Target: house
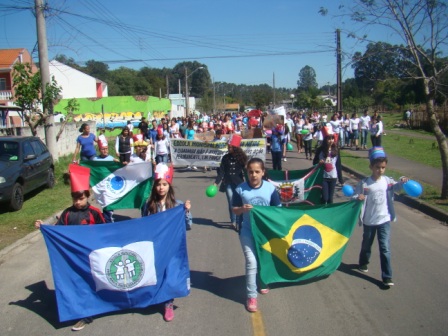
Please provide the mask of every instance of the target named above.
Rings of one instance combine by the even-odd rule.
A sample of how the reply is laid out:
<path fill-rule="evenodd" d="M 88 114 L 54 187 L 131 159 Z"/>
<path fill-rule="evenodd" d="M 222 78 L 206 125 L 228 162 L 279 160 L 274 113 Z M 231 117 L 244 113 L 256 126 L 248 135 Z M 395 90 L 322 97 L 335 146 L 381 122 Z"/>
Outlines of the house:
<path fill-rule="evenodd" d="M 328 101 L 332 104 L 330 105 L 334 107 L 337 105 L 337 98 L 336 96 L 328 95 L 319 95 L 318 98 L 322 99 L 324 101 Z"/>
<path fill-rule="evenodd" d="M 60 94 L 62 99 L 83 98 L 102 98 L 108 96 L 108 87 L 106 83 L 82 72 L 55 60 L 49 61 L 50 76 L 54 78 L 57 83 L 62 89 Z"/>
<path fill-rule="evenodd" d="M 10 128 L 23 126 L 23 120 L 21 117 L 22 110 L 14 104 L 13 96 L 14 98 L 13 77 L 13 73 L 12 75 L 14 65 L 22 63 L 30 63 L 32 67 L 32 72 L 37 72 L 37 68 L 33 62 L 30 54 L 25 48 L 20 48 L 16 49 L 0 49 L 0 128 Z"/>

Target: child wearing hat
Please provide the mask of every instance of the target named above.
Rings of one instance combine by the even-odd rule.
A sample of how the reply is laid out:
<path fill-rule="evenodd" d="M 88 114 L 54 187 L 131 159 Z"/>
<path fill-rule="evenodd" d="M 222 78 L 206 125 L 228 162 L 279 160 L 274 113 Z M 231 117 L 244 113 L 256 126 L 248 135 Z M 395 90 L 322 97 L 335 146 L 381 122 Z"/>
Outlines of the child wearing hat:
<path fill-rule="evenodd" d="M 85 167 L 74 164 L 70 164 L 69 168 L 71 187 L 71 193 L 73 204 L 72 206 L 64 210 L 58 219 L 56 225 L 85 225 L 102 224 L 106 223 L 102 213 L 99 209 L 90 205 L 88 201 L 90 194 L 89 188 L 90 168 Z M 72 328 L 73 331 L 77 331 L 82 329 L 93 321 L 91 317 L 80 319 Z M 39 219 L 34 222 L 36 228 L 40 228 L 43 222 Z"/>
<path fill-rule="evenodd" d="M 130 163 L 147 162 L 151 162 L 155 163 L 155 159 L 153 157 L 151 149 L 149 145 L 146 141 L 142 140 L 138 140 L 133 143 L 134 151 L 130 158 Z"/>
<path fill-rule="evenodd" d="M 185 210 L 186 229 L 190 231 L 192 223 L 191 204 L 189 200 L 183 202 L 175 199 L 174 189 L 172 185 L 173 175 L 173 167 L 160 162 L 155 168 L 154 177 L 154 182 L 150 196 L 142 209 L 142 217 L 151 215 L 178 206 L 183 206 Z M 173 303 L 174 299 L 173 299 L 166 302 L 165 301 L 164 320 L 168 322 L 172 321 L 174 318 L 174 308 Z"/>
<path fill-rule="evenodd" d="M 376 235 L 378 240 L 383 284 L 388 287 L 393 286 L 391 262 L 390 240 L 391 222 L 396 220 L 393 201 L 394 199 L 394 191 L 400 190 L 403 184 L 407 182 L 408 178 L 402 176 L 399 183 L 390 178 L 384 175 L 388 160 L 383 148 L 381 147 L 374 147 L 369 150 L 369 159 L 370 163 L 369 167 L 372 173 L 370 177 L 365 178 L 360 181 L 357 186 L 353 197 L 364 202 L 360 216 L 360 225 L 363 224 L 363 237 L 359 259 L 359 270 L 364 273 L 368 273 L 368 266 L 371 254 L 371 247 Z"/>

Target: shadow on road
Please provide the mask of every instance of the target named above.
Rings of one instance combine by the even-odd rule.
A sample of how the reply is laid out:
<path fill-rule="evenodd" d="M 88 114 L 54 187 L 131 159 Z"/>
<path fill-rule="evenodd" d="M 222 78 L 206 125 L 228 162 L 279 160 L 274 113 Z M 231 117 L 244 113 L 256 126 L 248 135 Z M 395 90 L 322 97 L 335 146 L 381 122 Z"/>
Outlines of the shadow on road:
<path fill-rule="evenodd" d="M 55 292 L 56 291 L 48 289 L 45 281 L 41 281 L 30 285 L 25 288 L 31 292 L 29 296 L 26 299 L 8 303 L 11 305 L 14 305 L 22 307 L 31 311 L 38 315 L 52 325 L 54 329 L 58 329 L 66 327 L 70 325 L 70 322 L 65 322 L 63 323 L 59 322 L 57 308 Z"/>
<path fill-rule="evenodd" d="M 193 217 L 193 225 L 197 225 L 212 226 L 221 229 L 229 229 L 234 230 L 230 222 L 226 224 L 221 224 L 217 223 L 212 220 L 205 218 L 199 218 Z"/>
<path fill-rule="evenodd" d="M 8 303 L 11 305 L 15 305 L 26 309 L 38 315 L 45 320 L 55 329 L 67 328 L 72 325 L 76 321 L 59 322 L 55 291 L 48 289 L 45 281 L 41 281 L 25 287 L 25 288 L 31 292 L 29 296 L 26 299 Z M 139 314 L 144 315 L 163 314 L 164 305 L 163 303 L 149 306 L 145 308 L 128 309 L 124 310 L 97 315 L 92 318 L 97 319 L 103 316 L 109 316 L 129 314 Z M 173 308 L 177 309 L 176 304 Z"/>
<path fill-rule="evenodd" d="M 239 276 L 228 278 L 223 279 L 212 275 L 212 272 L 196 271 L 192 270 L 190 271 L 191 277 L 191 284 L 192 288 L 203 290 L 214 294 L 219 297 L 236 302 L 241 304 L 245 304 L 246 293 L 245 292 L 245 276 Z"/>
<path fill-rule="evenodd" d="M 383 290 L 387 290 L 391 288 L 387 286 L 386 286 L 379 280 L 371 277 L 365 273 L 358 271 L 358 265 L 356 264 L 349 264 L 341 263 L 338 269 L 338 271 L 342 272 L 351 276 L 357 277 L 372 283 L 373 284 L 377 286 Z"/>

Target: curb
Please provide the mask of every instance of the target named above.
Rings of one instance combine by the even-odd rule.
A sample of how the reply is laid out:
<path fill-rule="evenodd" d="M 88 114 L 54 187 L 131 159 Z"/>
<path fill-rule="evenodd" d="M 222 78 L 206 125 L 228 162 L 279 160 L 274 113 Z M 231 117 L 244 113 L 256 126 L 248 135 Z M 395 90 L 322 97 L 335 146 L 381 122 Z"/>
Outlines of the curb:
<path fill-rule="evenodd" d="M 6 258 L 16 254 L 25 249 L 32 243 L 36 241 L 41 236 L 40 230 L 36 229 L 37 230 L 30 233 L 18 240 L 0 250 L 0 266 L 4 262 Z M 47 218 L 42 222 L 50 224 L 55 224 L 56 222 L 55 218 L 60 215 L 63 211 L 59 211 L 51 216 Z"/>
<path fill-rule="evenodd" d="M 407 195 L 395 193 L 395 200 L 400 202 L 417 210 L 433 218 L 442 222 L 442 224 L 447 225 L 448 221 L 448 214 L 437 208 L 431 205 L 416 198 L 411 197 Z M 365 178 L 366 176 L 359 172 L 349 167 L 342 164 L 342 169 L 346 172 L 353 175 L 359 179 Z"/>

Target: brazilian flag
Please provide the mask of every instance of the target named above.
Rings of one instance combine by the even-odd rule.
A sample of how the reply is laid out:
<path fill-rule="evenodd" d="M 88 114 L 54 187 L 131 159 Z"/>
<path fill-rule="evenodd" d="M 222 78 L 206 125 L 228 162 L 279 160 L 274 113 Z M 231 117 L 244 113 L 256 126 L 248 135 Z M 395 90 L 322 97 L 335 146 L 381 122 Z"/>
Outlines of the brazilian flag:
<path fill-rule="evenodd" d="M 260 278 L 263 283 L 268 284 L 278 282 L 296 282 L 331 275 L 339 266 L 348 241 L 358 220 L 362 205 L 361 201 L 349 201 L 349 202 L 318 206 L 286 207 L 271 207 L 255 206 L 251 211 L 251 220 L 252 230 L 255 242 Z"/>
<path fill-rule="evenodd" d="M 268 170 L 267 176 L 269 181 L 276 186 L 282 202 L 285 206 L 300 204 L 308 204 L 312 205 L 321 204 L 322 185 L 323 175 L 323 165 L 316 165 L 310 168 L 302 170 L 286 170 L 282 171 L 276 170 Z"/>

